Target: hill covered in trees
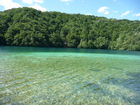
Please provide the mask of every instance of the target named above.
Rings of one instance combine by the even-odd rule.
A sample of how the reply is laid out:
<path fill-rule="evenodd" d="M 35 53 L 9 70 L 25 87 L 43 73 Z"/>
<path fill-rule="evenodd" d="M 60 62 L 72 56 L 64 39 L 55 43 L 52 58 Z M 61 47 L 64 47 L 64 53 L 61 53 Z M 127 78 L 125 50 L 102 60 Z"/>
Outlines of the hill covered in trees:
<path fill-rule="evenodd" d="M 63 47 L 82 48 L 86 48 L 107 49 L 128 50 L 136 50 L 140 51 L 140 21 L 119 20 L 113 19 L 109 19 L 102 17 L 90 16 L 78 14 L 68 14 L 56 12 L 43 12 L 30 8 L 29 8 L 23 7 L 25 8 L 20 8 L 8 10 L 1 12 L 0 13 L 0 45 L 15 46 L 34 46 L 55 47 Z"/>

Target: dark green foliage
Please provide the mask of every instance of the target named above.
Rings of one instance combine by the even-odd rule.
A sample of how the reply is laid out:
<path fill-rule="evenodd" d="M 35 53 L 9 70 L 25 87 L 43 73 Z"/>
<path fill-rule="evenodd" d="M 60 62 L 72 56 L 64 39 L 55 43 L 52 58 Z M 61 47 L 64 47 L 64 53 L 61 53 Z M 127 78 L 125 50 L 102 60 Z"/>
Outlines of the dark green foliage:
<path fill-rule="evenodd" d="M 26 8 L 21 8 L 8 10 L 3 12 L 0 12 L 0 45 L 19 46 L 34 46 L 55 47 L 64 47 L 85 48 L 115 49 L 120 50 L 136 50 L 140 51 L 140 21 L 119 20 L 113 19 L 108 19 L 103 17 L 89 16 L 77 14 L 68 14 L 56 12 L 44 12 L 38 11 L 34 9 L 24 7 Z"/>

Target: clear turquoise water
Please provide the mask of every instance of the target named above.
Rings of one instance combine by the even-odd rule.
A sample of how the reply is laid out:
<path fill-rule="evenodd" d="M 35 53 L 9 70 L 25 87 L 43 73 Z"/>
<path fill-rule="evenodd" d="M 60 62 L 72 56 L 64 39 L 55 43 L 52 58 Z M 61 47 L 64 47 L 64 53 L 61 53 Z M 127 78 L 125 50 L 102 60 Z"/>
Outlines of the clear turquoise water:
<path fill-rule="evenodd" d="M 119 51 L 101 50 L 79 49 L 70 49 L 48 48 L 37 48 L 15 47 L 0 47 L 0 105 L 140 105 L 140 52 Z"/>

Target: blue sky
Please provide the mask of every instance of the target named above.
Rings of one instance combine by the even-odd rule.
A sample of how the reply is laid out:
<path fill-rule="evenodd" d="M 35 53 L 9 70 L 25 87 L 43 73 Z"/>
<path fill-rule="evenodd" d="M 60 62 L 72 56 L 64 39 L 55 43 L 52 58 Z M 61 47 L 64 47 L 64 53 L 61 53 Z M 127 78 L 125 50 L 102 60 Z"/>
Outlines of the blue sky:
<path fill-rule="evenodd" d="M 140 0 L 0 0 L 0 11 L 1 11 L 13 8 L 24 7 L 30 7 L 35 8 L 42 11 L 56 11 L 68 13 L 78 13 L 88 15 L 103 16 L 109 18 L 125 19 L 136 20 L 140 20 Z"/>

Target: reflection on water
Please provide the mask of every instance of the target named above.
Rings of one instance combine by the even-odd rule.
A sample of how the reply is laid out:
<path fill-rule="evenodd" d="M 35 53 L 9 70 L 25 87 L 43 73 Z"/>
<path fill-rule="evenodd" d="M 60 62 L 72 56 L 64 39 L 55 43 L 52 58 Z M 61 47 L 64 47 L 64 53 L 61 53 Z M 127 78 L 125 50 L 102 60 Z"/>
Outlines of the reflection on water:
<path fill-rule="evenodd" d="M 77 105 L 110 105 L 139 105 L 140 103 L 140 52 L 118 51 L 101 50 L 81 49 L 68 49 L 42 48 L 10 47 L 0 47 L 0 105 L 10 104 L 15 105 Z"/>

